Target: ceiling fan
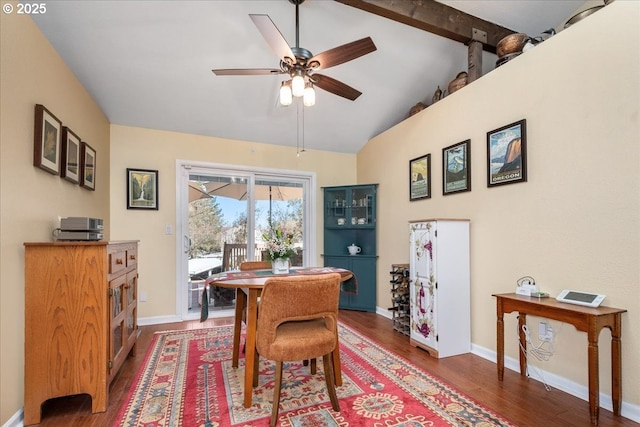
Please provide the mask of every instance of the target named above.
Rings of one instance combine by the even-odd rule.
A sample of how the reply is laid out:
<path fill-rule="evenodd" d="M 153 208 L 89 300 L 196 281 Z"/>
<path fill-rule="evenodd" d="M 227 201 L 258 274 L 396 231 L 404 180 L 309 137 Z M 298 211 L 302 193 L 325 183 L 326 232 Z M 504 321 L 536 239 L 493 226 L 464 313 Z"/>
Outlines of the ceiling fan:
<path fill-rule="evenodd" d="M 374 51 L 377 49 L 370 36 L 365 38 L 333 48 L 316 55 L 299 46 L 299 6 L 306 0 L 289 0 L 296 8 L 296 46 L 291 48 L 278 29 L 268 15 L 262 14 L 249 14 L 250 17 L 272 50 L 280 59 L 280 69 L 274 69 L 259 68 L 255 69 L 213 69 L 213 73 L 218 76 L 231 75 L 264 75 L 287 74 L 292 78 L 287 81 L 283 81 L 280 90 L 280 102 L 284 105 L 291 104 L 292 96 L 304 96 L 304 105 L 309 106 L 315 103 L 314 85 L 326 91 L 353 101 L 361 95 L 359 91 L 333 78 L 315 72 L 350 61 Z"/>

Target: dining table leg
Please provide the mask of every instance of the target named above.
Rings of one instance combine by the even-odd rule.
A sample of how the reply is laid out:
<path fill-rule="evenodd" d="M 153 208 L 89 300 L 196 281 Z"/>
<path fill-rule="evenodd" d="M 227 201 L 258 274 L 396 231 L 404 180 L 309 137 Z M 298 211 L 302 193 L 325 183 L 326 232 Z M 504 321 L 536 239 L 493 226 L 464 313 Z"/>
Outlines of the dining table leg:
<path fill-rule="evenodd" d="M 246 303 L 247 297 L 245 292 L 241 289 L 236 289 L 236 302 L 235 307 L 234 330 L 233 342 L 232 365 L 233 368 L 237 368 L 239 363 L 239 352 L 243 314 L 246 307 Z"/>
<path fill-rule="evenodd" d="M 253 385 L 254 365 L 257 357 L 255 349 L 256 343 L 257 315 L 258 305 L 257 306 L 258 297 L 261 292 L 260 289 L 249 288 L 248 292 L 247 311 L 246 347 L 245 350 L 245 368 L 244 391 L 244 407 L 247 408 L 251 407 L 252 403 L 252 391 Z"/>

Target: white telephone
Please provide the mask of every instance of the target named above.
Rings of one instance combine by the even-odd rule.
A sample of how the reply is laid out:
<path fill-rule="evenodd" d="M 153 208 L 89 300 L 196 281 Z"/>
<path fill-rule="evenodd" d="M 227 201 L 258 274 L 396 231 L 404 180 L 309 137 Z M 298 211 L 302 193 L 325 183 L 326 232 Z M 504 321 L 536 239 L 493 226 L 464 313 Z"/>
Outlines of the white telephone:
<path fill-rule="evenodd" d="M 532 277 L 528 276 L 524 276 L 517 280 L 516 294 L 521 295 L 529 296 L 534 295 L 538 295 L 539 293 L 538 287 L 536 286 L 535 281 Z"/>

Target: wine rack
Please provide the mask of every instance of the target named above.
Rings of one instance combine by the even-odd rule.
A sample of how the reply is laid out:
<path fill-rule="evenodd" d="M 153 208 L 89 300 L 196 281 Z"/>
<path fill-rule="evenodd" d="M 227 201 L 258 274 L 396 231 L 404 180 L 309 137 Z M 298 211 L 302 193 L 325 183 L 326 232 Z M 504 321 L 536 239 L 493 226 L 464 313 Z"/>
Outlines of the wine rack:
<path fill-rule="evenodd" d="M 390 273 L 391 277 L 391 291 L 392 307 L 389 308 L 392 314 L 392 322 L 394 330 L 408 336 L 410 335 L 410 304 L 409 281 L 409 264 L 392 264 Z"/>

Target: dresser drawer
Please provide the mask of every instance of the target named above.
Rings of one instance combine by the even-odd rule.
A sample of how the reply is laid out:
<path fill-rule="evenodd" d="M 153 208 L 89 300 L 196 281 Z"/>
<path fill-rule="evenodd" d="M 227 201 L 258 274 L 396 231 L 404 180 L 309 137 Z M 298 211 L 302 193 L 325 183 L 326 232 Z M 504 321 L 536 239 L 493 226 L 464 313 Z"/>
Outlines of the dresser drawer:
<path fill-rule="evenodd" d="M 126 266 L 129 267 L 133 266 L 137 264 L 137 247 L 132 247 L 134 248 L 128 248 L 126 252 Z"/>
<path fill-rule="evenodd" d="M 109 254 L 109 274 L 114 274 L 120 271 L 125 269 L 127 265 L 127 251 L 119 251 L 113 252 Z"/>

